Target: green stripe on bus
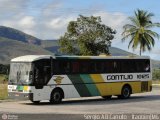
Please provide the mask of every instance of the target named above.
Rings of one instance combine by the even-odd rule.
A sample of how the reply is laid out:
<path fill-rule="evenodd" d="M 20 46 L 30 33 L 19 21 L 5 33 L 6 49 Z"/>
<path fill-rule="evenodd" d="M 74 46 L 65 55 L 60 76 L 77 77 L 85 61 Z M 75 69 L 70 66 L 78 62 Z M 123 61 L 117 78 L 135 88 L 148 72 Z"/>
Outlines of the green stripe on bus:
<path fill-rule="evenodd" d="M 95 84 L 89 74 L 82 74 L 84 75 L 81 74 L 80 76 L 84 82 L 84 83 L 88 83 L 90 84 L 85 84 L 87 87 L 92 96 L 99 96 L 100 94 Z"/>
<path fill-rule="evenodd" d="M 17 90 L 23 90 L 23 86 L 17 86 Z"/>
<path fill-rule="evenodd" d="M 69 78 L 73 84 L 80 95 L 82 97 L 87 97 L 92 96 L 89 91 L 88 88 L 87 88 L 79 74 L 75 74 L 77 75 L 68 75 Z"/>

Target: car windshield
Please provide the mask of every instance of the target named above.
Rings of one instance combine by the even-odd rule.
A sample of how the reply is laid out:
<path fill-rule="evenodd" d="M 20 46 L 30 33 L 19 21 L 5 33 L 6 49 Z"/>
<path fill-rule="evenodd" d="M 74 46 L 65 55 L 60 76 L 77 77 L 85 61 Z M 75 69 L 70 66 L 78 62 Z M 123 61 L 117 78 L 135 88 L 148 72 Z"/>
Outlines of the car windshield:
<path fill-rule="evenodd" d="M 30 79 L 31 67 L 31 63 L 11 63 L 10 70 L 9 80 L 9 84 L 17 84 L 22 85 L 27 84 L 31 84 L 32 80 Z"/>

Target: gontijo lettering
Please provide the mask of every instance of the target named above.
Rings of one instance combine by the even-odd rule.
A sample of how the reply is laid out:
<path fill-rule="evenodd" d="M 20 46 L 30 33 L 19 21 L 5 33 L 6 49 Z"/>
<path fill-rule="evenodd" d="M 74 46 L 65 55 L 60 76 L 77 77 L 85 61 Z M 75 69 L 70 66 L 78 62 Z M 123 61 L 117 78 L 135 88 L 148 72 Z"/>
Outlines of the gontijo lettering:
<path fill-rule="evenodd" d="M 107 80 L 129 80 L 133 79 L 133 75 L 108 75 L 107 78 Z"/>

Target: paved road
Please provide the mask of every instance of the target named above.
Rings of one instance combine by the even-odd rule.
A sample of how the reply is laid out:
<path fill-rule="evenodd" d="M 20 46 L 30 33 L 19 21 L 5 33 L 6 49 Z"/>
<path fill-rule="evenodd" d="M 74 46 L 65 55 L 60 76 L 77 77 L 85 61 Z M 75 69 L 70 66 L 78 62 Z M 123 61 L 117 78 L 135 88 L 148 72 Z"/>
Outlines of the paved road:
<path fill-rule="evenodd" d="M 100 97 L 87 98 L 79 99 L 71 99 L 65 100 L 61 103 L 63 104 L 55 105 L 51 105 L 48 101 L 44 101 L 38 105 L 33 104 L 29 101 L 20 101 L 4 102 L 0 102 L 0 113 L 19 114 L 21 114 L 21 117 L 31 119 L 29 115 L 26 114 L 41 114 L 44 117 L 55 118 L 60 117 L 61 119 L 65 118 L 72 119 L 84 119 L 84 115 L 87 114 L 116 114 L 124 114 L 122 113 L 129 114 L 134 114 L 141 113 L 149 114 L 153 113 L 156 114 L 160 114 L 160 88 L 156 87 L 158 88 L 154 88 L 152 92 L 146 93 L 136 94 L 132 95 L 130 99 L 125 100 L 119 99 L 116 98 L 118 97 L 114 97 L 110 100 L 105 100 Z M 82 114 L 80 115 L 69 115 L 70 114 Z M 37 120 L 41 118 L 37 117 L 40 115 L 36 115 Z M 63 114 L 63 115 L 59 115 L 59 114 Z M 68 114 L 68 115 L 64 115 L 66 114 Z"/>

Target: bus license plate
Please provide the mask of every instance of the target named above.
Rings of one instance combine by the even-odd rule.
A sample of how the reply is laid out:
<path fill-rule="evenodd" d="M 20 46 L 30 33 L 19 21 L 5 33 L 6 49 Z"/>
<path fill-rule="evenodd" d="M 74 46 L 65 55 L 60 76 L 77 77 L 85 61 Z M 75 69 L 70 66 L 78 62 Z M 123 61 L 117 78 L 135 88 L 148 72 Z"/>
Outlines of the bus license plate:
<path fill-rule="evenodd" d="M 15 94 L 15 96 L 19 96 L 19 94 Z"/>

